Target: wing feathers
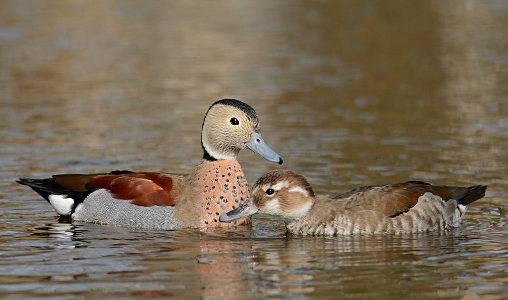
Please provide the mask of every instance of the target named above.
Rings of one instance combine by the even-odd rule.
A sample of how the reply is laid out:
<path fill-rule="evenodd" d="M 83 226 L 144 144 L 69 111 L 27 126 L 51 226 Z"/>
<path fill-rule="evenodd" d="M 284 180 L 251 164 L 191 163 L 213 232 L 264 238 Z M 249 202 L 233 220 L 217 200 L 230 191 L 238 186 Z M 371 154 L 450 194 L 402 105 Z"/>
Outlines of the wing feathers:
<path fill-rule="evenodd" d="M 117 199 L 131 200 L 133 204 L 141 206 L 171 206 L 175 204 L 175 200 L 172 194 L 173 186 L 173 179 L 168 175 L 157 173 L 134 173 L 130 174 L 95 176 L 90 178 L 87 185 L 95 189 L 103 188 L 109 190 L 113 195 Z"/>
<path fill-rule="evenodd" d="M 90 193 L 97 189 L 107 189 L 116 199 L 131 200 L 132 204 L 143 206 L 171 206 L 175 204 L 173 181 L 171 175 L 158 173 L 135 173 L 128 171 L 114 171 L 110 173 L 88 174 L 69 174 L 55 175 L 51 178 L 43 179 L 35 179 L 21 178 L 17 182 L 21 184 L 28 185 L 47 200 L 50 195 L 66 195 L 75 199 L 78 203 L 83 201 Z"/>
<path fill-rule="evenodd" d="M 483 197 L 485 193 L 486 186 L 474 186 L 467 188 L 463 187 L 435 186 L 424 182 L 414 181 L 407 181 L 409 182 L 387 185 L 378 185 L 365 187 L 353 190 L 344 194 L 334 197 L 334 199 L 347 199 L 347 203 L 346 208 L 353 209 L 364 209 L 369 206 L 376 207 L 375 210 L 386 216 L 395 217 L 407 212 L 418 203 L 419 198 L 426 193 L 429 192 L 440 197 L 445 201 L 453 198 L 463 205 L 467 205 Z"/>

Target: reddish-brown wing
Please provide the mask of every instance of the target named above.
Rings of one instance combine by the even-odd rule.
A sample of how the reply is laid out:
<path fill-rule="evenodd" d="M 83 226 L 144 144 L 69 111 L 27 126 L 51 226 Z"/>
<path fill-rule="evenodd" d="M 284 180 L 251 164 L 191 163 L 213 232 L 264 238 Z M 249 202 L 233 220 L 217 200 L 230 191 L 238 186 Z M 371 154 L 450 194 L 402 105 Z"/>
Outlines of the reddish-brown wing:
<path fill-rule="evenodd" d="M 346 209 L 363 210 L 369 207 L 374 210 L 378 211 L 382 214 L 388 216 L 396 216 L 405 212 L 416 205 L 420 197 L 427 192 L 431 192 L 435 195 L 439 196 L 444 200 L 450 199 L 450 188 L 443 186 L 434 186 L 421 182 L 409 182 L 387 185 L 381 185 L 365 187 L 357 189 L 336 197 L 337 199 L 344 198 L 349 198 L 347 202 Z"/>
<path fill-rule="evenodd" d="M 170 175 L 158 173 L 128 173 L 130 174 L 110 175 L 102 175 L 90 177 L 88 181 L 88 186 L 97 189 L 103 188 L 109 190 L 115 198 L 119 199 L 130 200 L 133 204 L 141 206 L 172 206 L 176 203 L 173 194 L 172 196 L 173 181 Z"/>
<path fill-rule="evenodd" d="M 447 187 L 439 186 L 434 186 L 417 182 L 408 182 L 391 185 L 387 189 L 384 201 L 382 201 L 382 206 L 384 203 L 384 213 L 389 216 L 395 216 L 405 212 L 416 205 L 420 197 L 425 193 L 429 192 L 440 197 L 445 201 L 450 199 L 450 192 Z"/>

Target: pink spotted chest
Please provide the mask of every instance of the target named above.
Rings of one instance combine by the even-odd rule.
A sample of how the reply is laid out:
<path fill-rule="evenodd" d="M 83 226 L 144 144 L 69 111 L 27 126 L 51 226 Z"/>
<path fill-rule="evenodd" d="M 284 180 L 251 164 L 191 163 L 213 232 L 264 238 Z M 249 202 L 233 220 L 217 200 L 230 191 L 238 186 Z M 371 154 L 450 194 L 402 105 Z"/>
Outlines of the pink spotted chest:
<path fill-rule="evenodd" d="M 200 211 L 200 227 L 215 227 L 234 226 L 240 224 L 246 223 L 247 219 L 241 219 L 232 223 L 225 223 L 219 222 L 219 217 L 223 214 L 237 207 L 246 200 L 249 194 L 248 184 L 244 174 L 239 164 L 236 160 L 221 160 L 217 161 L 204 163 L 206 167 L 199 170 L 196 180 L 196 187 L 201 199 L 198 204 L 198 211 Z"/>

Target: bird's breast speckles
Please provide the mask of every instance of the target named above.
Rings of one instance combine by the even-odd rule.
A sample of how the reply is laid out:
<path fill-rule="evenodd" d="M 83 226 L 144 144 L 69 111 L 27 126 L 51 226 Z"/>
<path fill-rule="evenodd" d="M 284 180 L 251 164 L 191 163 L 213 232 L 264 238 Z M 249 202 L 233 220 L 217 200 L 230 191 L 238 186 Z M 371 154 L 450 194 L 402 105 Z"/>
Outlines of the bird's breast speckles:
<path fill-rule="evenodd" d="M 223 223 L 219 222 L 219 216 L 239 206 L 239 204 L 245 201 L 249 194 L 247 181 L 243 172 L 238 162 L 231 160 L 219 160 L 217 161 L 203 163 L 203 166 L 198 171 L 196 178 L 196 185 L 200 200 L 198 204 L 198 210 L 200 213 L 200 227 L 212 226 L 216 227 L 221 226 L 233 226 L 239 224 L 245 223 L 245 219 L 240 220 L 230 223 Z"/>

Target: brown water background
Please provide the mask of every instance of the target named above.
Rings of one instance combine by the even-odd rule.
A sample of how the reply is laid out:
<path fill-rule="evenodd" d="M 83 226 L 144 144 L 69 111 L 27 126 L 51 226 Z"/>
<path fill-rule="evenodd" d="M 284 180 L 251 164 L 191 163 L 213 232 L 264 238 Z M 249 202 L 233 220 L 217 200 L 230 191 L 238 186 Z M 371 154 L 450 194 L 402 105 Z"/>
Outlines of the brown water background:
<path fill-rule="evenodd" d="M 0 298 L 58 299 L 152 297 L 241 299 L 245 298 L 508 299 L 508 38 L 508 3 L 504 1 L 64 1 L 11 1 L 0 1 L 0 263 Z M 210 103 L 221 98 L 236 98 L 251 104 L 260 115 L 264 140 L 285 158 L 284 166 L 306 175 L 318 194 L 335 194 L 362 185 L 418 180 L 451 185 L 488 184 L 487 197 L 471 205 L 461 228 L 444 235 L 315 238 L 286 236 L 282 222 L 266 216 L 255 217 L 252 229 L 242 228 L 235 232 L 166 231 L 160 232 L 61 222 L 49 205 L 32 191 L 13 182 L 17 177 L 46 177 L 53 174 L 119 170 L 188 172 L 202 156 L 199 138 L 202 119 Z M 275 166 L 244 150 L 239 158 L 250 183 Z"/>

